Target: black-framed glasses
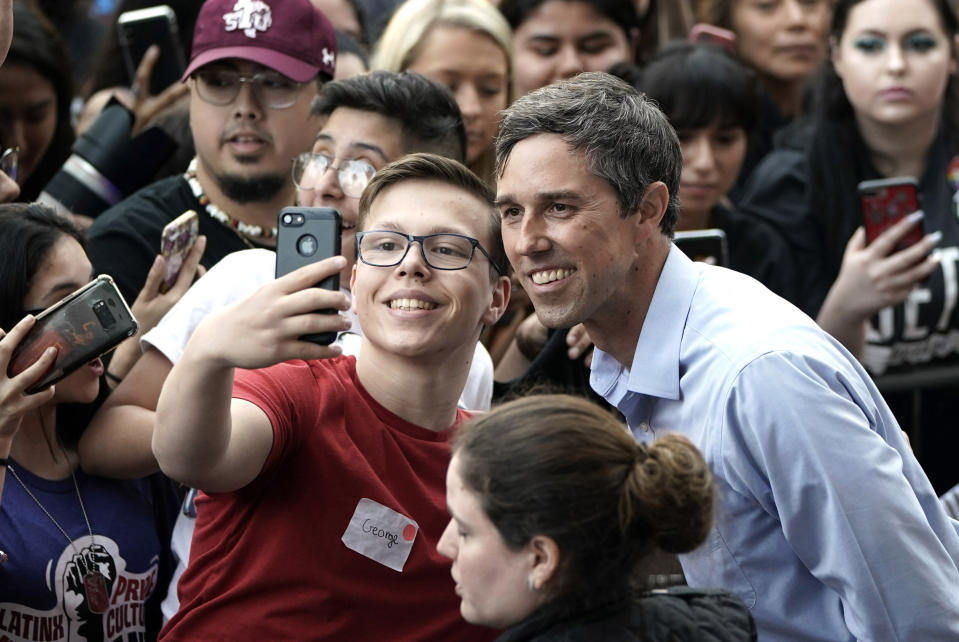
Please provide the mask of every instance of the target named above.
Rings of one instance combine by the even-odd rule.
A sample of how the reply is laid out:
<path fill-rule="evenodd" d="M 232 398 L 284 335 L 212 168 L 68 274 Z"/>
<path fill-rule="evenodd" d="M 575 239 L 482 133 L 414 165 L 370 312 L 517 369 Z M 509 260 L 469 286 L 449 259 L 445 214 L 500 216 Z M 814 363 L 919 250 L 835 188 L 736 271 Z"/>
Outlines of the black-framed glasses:
<path fill-rule="evenodd" d="M 292 177 L 295 184 L 300 190 L 308 191 L 315 189 L 315 185 L 327 170 L 331 169 L 337 171 L 337 178 L 341 189 L 345 195 L 354 198 L 359 198 L 362 194 L 363 190 L 376 172 L 376 168 L 367 161 L 358 159 L 341 161 L 339 166 L 334 166 L 332 157 L 325 153 L 304 152 L 293 158 Z"/>
<path fill-rule="evenodd" d="M 201 69 L 193 74 L 198 94 L 201 99 L 213 105 L 223 106 L 233 103 L 238 97 L 242 83 L 250 83 L 257 98 L 264 106 L 274 109 L 283 109 L 292 106 L 297 100 L 302 83 L 293 80 L 278 72 L 267 71 L 249 75 L 242 75 L 235 69 Z"/>
<path fill-rule="evenodd" d="M 475 249 L 479 249 L 498 273 L 503 273 L 477 239 L 463 235 L 452 233 L 442 233 L 419 236 L 388 230 L 371 230 L 356 234 L 357 255 L 363 263 L 378 267 L 391 267 L 403 262 L 413 242 L 419 243 L 422 257 L 429 267 L 440 270 L 457 270 L 464 269 L 470 265 Z"/>
<path fill-rule="evenodd" d="M 18 161 L 19 147 L 11 147 L 3 151 L 2 155 L 0 155 L 0 170 L 12 179 L 13 181 L 17 181 L 18 175 Z"/>

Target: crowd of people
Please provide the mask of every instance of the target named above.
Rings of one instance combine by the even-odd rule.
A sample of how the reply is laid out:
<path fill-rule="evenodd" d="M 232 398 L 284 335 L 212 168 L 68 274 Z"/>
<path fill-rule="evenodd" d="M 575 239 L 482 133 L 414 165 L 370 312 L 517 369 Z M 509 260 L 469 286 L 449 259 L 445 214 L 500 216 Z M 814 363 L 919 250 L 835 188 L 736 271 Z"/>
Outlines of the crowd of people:
<path fill-rule="evenodd" d="M 959 13 L 951 0 L 216 0 L 168 3 L 185 61 L 180 79 L 163 89 L 150 84 L 163 54 L 154 46 L 131 69 L 123 65 L 116 17 L 154 2 L 0 0 L 0 578 L 0 640 L 390 639 L 395 640 L 959 640 L 959 471 L 952 417 L 959 408 L 959 276 Z M 137 325 L 77 367 L 61 372 L 61 358 L 91 342 L 109 310 L 84 325 L 44 326 L 58 304 L 100 275 L 108 275 Z M 283 274 L 277 269 L 279 213 L 288 207 L 336 209 L 340 252 Z M 876 232 L 866 224 L 861 182 L 915 186 L 916 200 Z M 165 227 L 192 209 L 198 231 L 178 270 L 161 250 Z M 722 243 L 709 257 L 680 242 L 695 237 Z"/>

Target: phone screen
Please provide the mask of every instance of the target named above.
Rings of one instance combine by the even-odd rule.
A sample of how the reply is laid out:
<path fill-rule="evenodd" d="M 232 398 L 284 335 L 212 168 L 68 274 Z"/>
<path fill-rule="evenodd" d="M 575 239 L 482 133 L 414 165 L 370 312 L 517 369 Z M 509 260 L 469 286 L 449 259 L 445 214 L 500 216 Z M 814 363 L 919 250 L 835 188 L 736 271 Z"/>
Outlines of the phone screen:
<path fill-rule="evenodd" d="M 136 333 L 137 323 L 125 301 L 110 277 L 102 275 L 38 315 L 35 324 L 17 347 L 8 366 L 8 375 L 15 376 L 33 364 L 48 347 L 57 347 L 57 355 L 53 366 L 27 392 L 32 393 L 43 389 L 68 375 L 81 366 L 101 356 L 115 347 L 124 339 Z"/>
<path fill-rule="evenodd" d="M 868 243 L 872 243 L 880 234 L 903 218 L 920 209 L 920 201 L 917 181 L 911 176 L 862 182 L 858 185 L 864 226 Z M 896 245 L 896 251 L 909 247 L 923 238 L 922 226 L 918 224 Z"/>
<path fill-rule="evenodd" d="M 280 277 L 301 267 L 334 256 L 341 255 L 341 217 L 336 209 L 322 207 L 290 207 L 282 209 L 278 217 L 278 230 L 276 256 L 276 278 Z M 327 345 L 335 341 L 336 333 L 324 333 L 315 335 L 304 335 L 301 339 Z M 335 291 L 339 289 L 339 274 L 334 274 L 315 286 Z M 324 313 L 335 314 L 336 310 L 320 310 Z"/>

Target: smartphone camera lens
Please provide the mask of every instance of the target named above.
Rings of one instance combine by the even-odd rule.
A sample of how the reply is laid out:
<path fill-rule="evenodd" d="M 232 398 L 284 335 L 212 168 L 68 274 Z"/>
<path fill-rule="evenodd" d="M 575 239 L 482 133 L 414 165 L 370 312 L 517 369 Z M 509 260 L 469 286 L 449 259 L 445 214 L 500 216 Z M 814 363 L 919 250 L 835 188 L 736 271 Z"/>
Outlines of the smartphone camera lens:
<path fill-rule="evenodd" d="M 100 323 L 105 329 L 108 329 L 116 323 L 116 319 L 103 300 L 99 300 L 93 304 L 92 308 Z"/>
<path fill-rule="evenodd" d="M 298 238 L 296 245 L 297 250 L 300 255 L 307 257 L 311 256 L 317 252 L 318 244 L 316 237 L 310 234 L 306 234 Z"/>

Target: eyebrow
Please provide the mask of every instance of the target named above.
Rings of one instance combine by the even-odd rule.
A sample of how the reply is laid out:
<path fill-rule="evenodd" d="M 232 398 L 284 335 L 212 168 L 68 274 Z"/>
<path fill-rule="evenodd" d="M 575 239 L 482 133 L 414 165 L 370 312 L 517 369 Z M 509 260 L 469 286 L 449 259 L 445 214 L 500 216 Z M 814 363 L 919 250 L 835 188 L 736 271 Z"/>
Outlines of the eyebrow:
<path fill-rule="evenodd" d="M 570 190 L 561 190 L 552 192 L 540 192 L 534 196 L 535 202 L 554 201 L 565 201 L 580 202 L 585 200 L 584 196 L 578 192 Z M 510 194 L 506 194 L 496 198 L 494 204 L 497 208 L 508 203 L 517 203 L 516 198 Z"/>
<path fill-rule="evenodd" d="M 427 230 L 426 234 L 415 236 L 427 236 L 435 234 L 456 234 L 473 238 L 467 231 L 448 227 L 434 226 Z M 407 232 L 401 230 L 401 225 L 390 221 L 383 221 L 378 223 L 376 229 L 400 232 L 407 235 Z"/>
<path fill-rule="evenodd" d="M 349 149 L 359 149 L 372 152 L 380 156 L 384 161 L 388 162 L 391 160 L 380 146 L 374 144 L 361 141 L 356 141 L 349 144 Z M 330 135 L 322 132 L 315 137 L 314 144 L 321 141 L 335 143 L 335 139 Z"/>

